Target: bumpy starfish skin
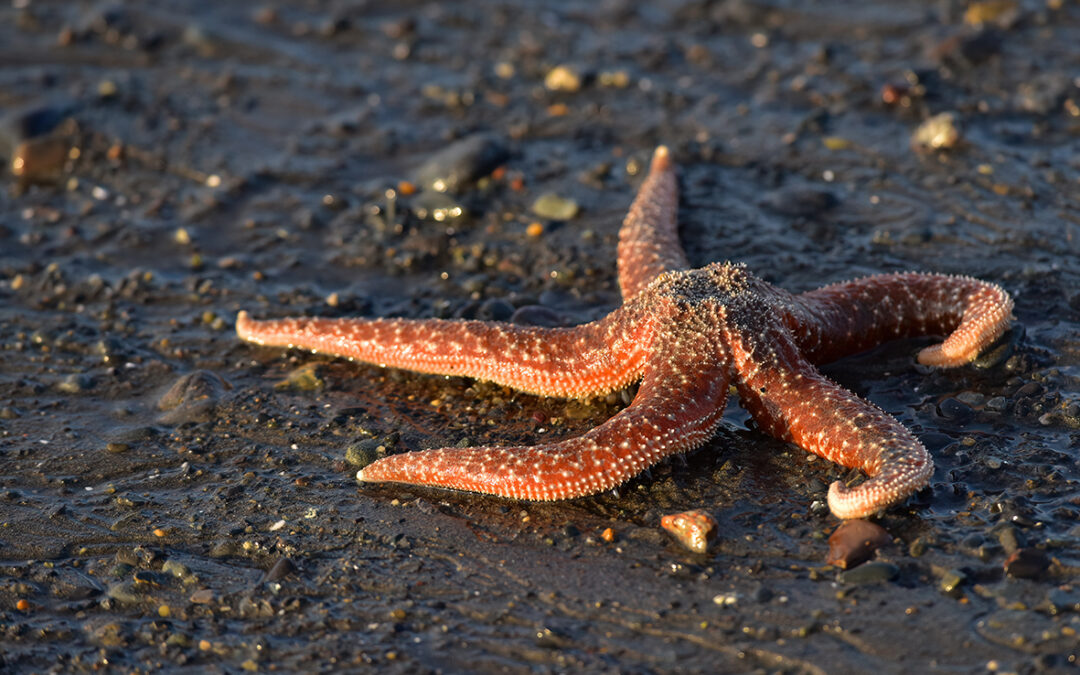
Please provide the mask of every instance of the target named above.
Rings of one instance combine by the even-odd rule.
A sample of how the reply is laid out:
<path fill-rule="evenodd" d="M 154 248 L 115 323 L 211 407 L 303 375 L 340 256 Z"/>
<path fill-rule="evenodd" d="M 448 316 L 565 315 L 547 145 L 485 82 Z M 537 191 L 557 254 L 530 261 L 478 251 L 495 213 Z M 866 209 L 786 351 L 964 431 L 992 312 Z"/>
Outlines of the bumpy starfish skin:
<path fill-rule="evenodd" d="M 494 322 L 390 319 L 291 319 L 256 321 L 241 311 L 236 325 L 240 338 L 264 345 L 298 347 L 381 365 L 427 373 L 473 377 L 546 396 L 586 397 L 616 390 L 640 378 L 639 390 L 629 407 L 582 436 L 539 446 L 447 448 L 404 453 L 381 459 L 358 472 L 357 479 L 439 486 L 534 500 L 564 499 L 596 493 L 616 486 L 667 456 L 699 446 L 710 438 L 721 421 L 729 384 L 735 384 L 741 400 L 762 430 L 844 466 L 861 468 L 870 478 L 851 489 L 838 481 L 829 488 L 828 504 L 837 518 L 862 518 L 899 502 L 928 482 L 934 467 L 925 447 L 896 419 L 821 375 L 814 366 L 902 336 L 948 335 L 944 343 L 921 350 L 920 363 L 944 367 L 966 364 L 1005 330 L 1011 317 L 1012 300 L 999 286 L 964 277 L 914 273 L 873 276 L 795 295 L 769 285 L 736 263 L 716 263 L 691 271 L 676 235 L 677 192 L 673 166 L 666 148 L 661 147 L 619 233 L 618 270 L 625 303 L 602 320 L 571 328 L 534 328 Z"/>

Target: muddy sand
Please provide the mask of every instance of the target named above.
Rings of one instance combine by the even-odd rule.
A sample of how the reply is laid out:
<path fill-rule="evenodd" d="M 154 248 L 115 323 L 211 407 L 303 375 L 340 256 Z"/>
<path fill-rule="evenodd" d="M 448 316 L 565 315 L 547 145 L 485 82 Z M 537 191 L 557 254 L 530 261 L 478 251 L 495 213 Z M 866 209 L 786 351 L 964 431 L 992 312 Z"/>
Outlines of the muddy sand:
<path fill-rule="evenodd" d="M 1080 162 L 1080 9 L 1066 2 L 597 2 L 50 2 L 15 0 L 0 14 L 0 508 L 0 670 L 7 672 L 494 672 L 1071 673 L 1080 654 Z M 825 562 L 836 520 L 822 504 L 829 483 L 859 477 L 755 430 L 735 400 L 713 441 L 604 495 L 556 503 L 528 503 L 442 490 L 355 483 L 356 465 L 386 453 L 437 446 L 534 443 L 578 435 L 626 406 L 627 392 L 592 401 L 548 400 L 469 380 L 418 375 L 239 342 L 232 327 L 239 309 L 258 315 L 465 317 L 570 325 L 602 316 L 620 303 L 614 263 L 615 237 L 653 147 L 667 143 L 680 166 L 682 240 L 693 265 L 732 259 L 792 292 L 868 274 L 912 270 L 971 275 L 1000 284 L 1016 297 L 1015 328 L 977 365 L 944 371 L 918 366 L 912 356 L 931 339 L 898 341 L 825 367 L 826 374 L 895 415 L 928 446 L 938 467 L 928 488 L 875 520 L 892 538 L 870 561 L 843 571 Z M 719 535 L 705 554 L 688 552 L 659 527 L 663 514 L 703 508 L 719 522 Z"/>

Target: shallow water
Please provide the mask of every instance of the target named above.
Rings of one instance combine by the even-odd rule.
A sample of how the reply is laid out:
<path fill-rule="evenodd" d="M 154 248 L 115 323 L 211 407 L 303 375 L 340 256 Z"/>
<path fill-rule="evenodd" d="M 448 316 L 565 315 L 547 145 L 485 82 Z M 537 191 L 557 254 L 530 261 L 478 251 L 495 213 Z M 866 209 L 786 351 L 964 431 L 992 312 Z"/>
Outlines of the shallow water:
<path fill-rule="evenodd" d="M 0 205 L 0 649 L 6 671 L 171 670 L 331 670 L 377 666 L 381 672 L 1067 672 L 1080 652 L 1080 449 L 1080 264 L 1077 61 L 1080 9 L 1025 1 L 978 26 L 962 4 L 681 2 L 533 3 L 222 3 L 93 3 L 32 2 L 0 9 L 0 151 L 48 164 L 50 144 L 12 151 L 29 137 L 16 121 L 30 109 L 69 119 L 44 138 L 69 153 L 31 182 L 6 173 Z M 914 269 L 976 276 L 1003 285 L 1016 299 L 1017 331 L 986 366 L 937 371 L 916 366 L 912 355 L 929 341 L 898 342 L 826 367 L 825 373 L 894 414 L 926 443 L 938 466 L 930 487 L 877 521 L 896 538 L 856 575 L 826 566 L 827 536 L 839 523 L 820 506 L 830 481 L 855 476 L 748 428 L 735 402 L 714 441 L 604 496 L 544 505 L 402 486 L 357 486 L 345 452 L 565 438 L 595 426 L 626 403 L 620 395 L 585 403 L 531 397 L 470 380 L 427 377 L 239 343 L 231 330 L 236 313 L 485 317 L 516 311 L 569 324 L 600 317 L 619 303 L 614 264 L 615 235 L 653 146 L 669 144 L 680 165 L 682 239 L 693 264 L 731 258 L 793 292 L 865 274 Z M 452 198 L 407 191 L 416 169 L 456 139 L 492 131 L 508 154 Z M 658 528 L 664 513 L 705 507 L 720 523 L 720 536 L 706 555 L 687 553 Z M 909 139 L 924 118 L 953 110 L 963 139 L 950 150 L 914 151 Z M 581 212 L 563 223 L 539 219 L 529 207 L 546 192 L 577 202 Z M 577 91 L 547 91 L 544 78 L 558 64 L 584 75 Z M 440 223 L 417 215 L 454 204 L 468 215 Z M 908 96 L 892 106 L 881 99 L 886 84 Z M 1026 564 L 1004 563 L 1019 548 Z"/>

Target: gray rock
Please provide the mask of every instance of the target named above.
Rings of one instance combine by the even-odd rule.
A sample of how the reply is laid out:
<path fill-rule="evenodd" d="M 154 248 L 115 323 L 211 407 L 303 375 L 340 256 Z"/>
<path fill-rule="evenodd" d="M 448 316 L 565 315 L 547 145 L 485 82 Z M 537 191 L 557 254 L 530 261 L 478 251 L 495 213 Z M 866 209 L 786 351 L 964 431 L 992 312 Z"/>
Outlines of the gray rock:
<path fill-rule="evenodd" d="M 509 156 L 509 149 L 500 136 L 490 133 L 477 133 L 452 143 L 434 154 L 413 173 L 414 180 L 426 189 L 442 192 L 459 193 L 478 179 L 488 174 L 507 160 Z"/>

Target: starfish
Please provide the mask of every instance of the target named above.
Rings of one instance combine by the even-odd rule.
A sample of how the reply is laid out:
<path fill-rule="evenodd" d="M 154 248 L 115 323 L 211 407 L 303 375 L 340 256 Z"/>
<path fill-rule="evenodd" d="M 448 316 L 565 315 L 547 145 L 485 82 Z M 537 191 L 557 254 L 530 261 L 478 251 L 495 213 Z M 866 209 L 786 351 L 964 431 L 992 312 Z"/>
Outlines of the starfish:
<path fill-rule="evenodd" d="M 1004 332 L 1011 318 L 1012 300 L 1001 287 L 968 277 L 913 273 L 875 275 L 795 295 L 755 277 L 744 265 L 724 262 L 691 269 L 677 236 L 677 190 L 674 164 L 666 147 L 661 146 L 622 226 L 617 251 L 618 277 L 624 303 L 601 320 L 573 327 L 548 328 L 469 320 L 351 319 L 297 318 L 258 321 L 241 311 L 236 322 L 239 338 L 262 345 L 303 348 L 385 367 L 489 381 L 541 396 L 592 397 L 641 382 L 630 406 L 581 436 L 537 446 L 443 448 L 401 453 L 378 460 L 357 472 L 357 480 L 437 486 L 531 500 L 556 500 L 594 494 L 619 485 L 664 458 L 705 444 L 720 424 L 731 384 L 761 430 L 846 467 L 859 467 L 869 478 L 853 487 L 834 481 L 828 492 L 828 506 L 839 519 L 863 518 L 896 504 L 928 483 L 934 467 L 926 448 L 895 418 L 820 374 L 815 366 L 896 338 L 924 335 L 946 335 L 944 342 L 920 350 L 918 362 L 937 367 L 963 366 Z"/>

